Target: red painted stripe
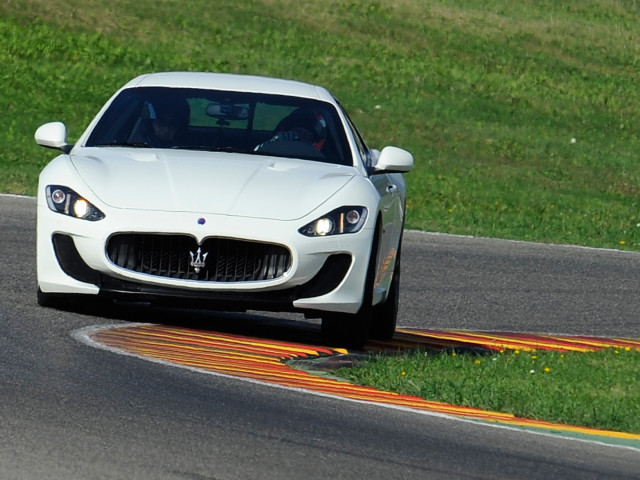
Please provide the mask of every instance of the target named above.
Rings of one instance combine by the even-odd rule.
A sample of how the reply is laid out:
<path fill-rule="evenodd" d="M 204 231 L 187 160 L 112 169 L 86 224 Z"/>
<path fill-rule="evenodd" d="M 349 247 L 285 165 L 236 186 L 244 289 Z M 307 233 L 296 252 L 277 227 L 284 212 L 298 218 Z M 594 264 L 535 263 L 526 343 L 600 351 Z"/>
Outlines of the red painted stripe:
<path fill-rule="evenodd" d="M 377 390 L 291 368 L 285 361 L 292 359 L 324 357 L 344 353 L 344 350 L 206 331 L 147 324 L 103 329 L 91 334 L 92 339 L 109 347 L 135 354 L 193 368 L 341 397 L 358 401 L 376 402 L 406 408 L 429 411 L 516 425 L 594 433 L 640 440 L 640 435 L 623 434 L 579 427 L 571 427 L 515 417 L 509 414 L 451 405 L 411 396 Z M 629 348 L 640 348 L 640 340 L 581 337 L 567 337 L 533 334 L 421 330 L 401 329 L 392 342 L 376 342 L 371 344 L 372 350 L 396 350 L 411 349 L 421 346 L 425 348 L 439 348 L 469 346 L 492 349 L 547 349 L 589 351 L 606 347 Z"/>

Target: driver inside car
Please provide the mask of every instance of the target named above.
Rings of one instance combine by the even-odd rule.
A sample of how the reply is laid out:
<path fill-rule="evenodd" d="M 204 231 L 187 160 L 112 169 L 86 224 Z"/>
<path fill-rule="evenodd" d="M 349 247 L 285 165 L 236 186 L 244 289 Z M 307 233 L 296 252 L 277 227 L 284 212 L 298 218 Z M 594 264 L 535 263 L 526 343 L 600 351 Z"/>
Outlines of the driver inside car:
<path fill-rule="evenodd" d="M 256 147 L 255 151 L 271 153 L 278 153 L 284 149 L 276 144 L 283 142 L 299 142 L 309 146 L 309 150 L 308 154 L 312 156 L 322 156 L 321 150 L 326 140 L 326 136 L 327 126 L 326 121 L 322 115 L 309 109 L 299 108 L 280 121 L 275 130 L 275 134 L 270 139 Z"/>
<path fill-rule="evenodd" d="M 182 98 L 161 98 L 156 100 L 145 102 L 143 115 L 146 119 L 143 128 L 143 143 L 149 146 L 166 147 L 179 146 L 188 128 L 190 116 L 190 111 L 189 106 L 186 100 Z"/>

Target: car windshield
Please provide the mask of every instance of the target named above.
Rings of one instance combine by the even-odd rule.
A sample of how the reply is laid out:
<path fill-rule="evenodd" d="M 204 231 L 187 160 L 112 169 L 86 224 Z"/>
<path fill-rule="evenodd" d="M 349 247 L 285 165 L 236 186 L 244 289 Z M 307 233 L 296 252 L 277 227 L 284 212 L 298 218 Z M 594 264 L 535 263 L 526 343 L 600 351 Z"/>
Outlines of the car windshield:
<path fill-rule="evenodd" d="M 137 87 L 123 90 L 113 101 L 95 126 L 86 143 L 87 147 L 123 147 L 189 149 L 232 152 L 289 157 L 346 165 L 353 163 L 345 132 L 335 107 L 330 103 L 291 96 L 181 88 Z"/>

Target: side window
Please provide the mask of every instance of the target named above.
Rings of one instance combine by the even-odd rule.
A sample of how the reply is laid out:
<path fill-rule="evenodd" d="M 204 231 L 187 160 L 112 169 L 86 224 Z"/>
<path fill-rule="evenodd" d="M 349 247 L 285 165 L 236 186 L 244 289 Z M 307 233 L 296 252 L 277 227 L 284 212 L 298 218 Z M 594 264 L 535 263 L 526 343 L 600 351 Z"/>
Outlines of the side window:
<path fill-rule="evenodd" d="M 124 91 L 115 99 L 94 129 L 87 142 L 87 146 L 117 144 L 127 142 L 132 132 L 136 127 L 139 120 L 139 113 L 142 107 L 142 101 L 135 93 Z"/>
<path fill-rule="evenodd" d="M 366 168 L 372 168 L 372 156 L 370 151 L 366 145 L 359 132 L 342 106 L 341 107 L 342 111 L 347 119 L 349 127 L 355 140 L 356 145 L 361 157 L 365 163 Z"/>

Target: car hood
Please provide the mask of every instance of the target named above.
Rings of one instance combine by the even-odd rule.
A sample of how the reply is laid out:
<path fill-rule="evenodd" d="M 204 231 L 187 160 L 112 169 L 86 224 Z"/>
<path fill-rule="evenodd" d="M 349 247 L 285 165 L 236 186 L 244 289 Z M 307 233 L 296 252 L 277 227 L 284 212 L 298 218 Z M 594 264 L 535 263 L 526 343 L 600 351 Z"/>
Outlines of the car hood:
<path fill-rule="evenodd" d="M 318 207 L 350 181 L 356 174 L 354 168 L 318 162 L 253 155 L 172 150 L 101 148 L 83 148 L 79 154 L 72 154 L 71 159 L 79 174 L 96 196 L 104 203 L 115 208 L 179 212 L 192 212 L 284 220 L 300 219 Z"/>

